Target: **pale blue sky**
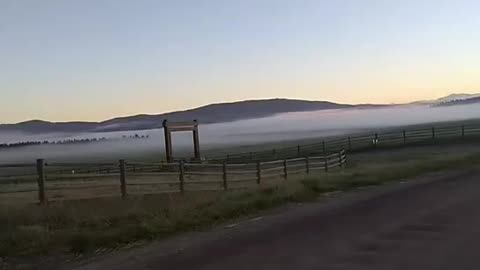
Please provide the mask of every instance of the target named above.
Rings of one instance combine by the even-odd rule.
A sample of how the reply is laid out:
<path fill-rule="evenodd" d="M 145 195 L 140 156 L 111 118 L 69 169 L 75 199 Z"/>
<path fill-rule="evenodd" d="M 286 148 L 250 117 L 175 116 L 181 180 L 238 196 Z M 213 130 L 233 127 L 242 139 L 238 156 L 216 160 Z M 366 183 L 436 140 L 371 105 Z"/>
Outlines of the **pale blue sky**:
<path fill-rule="evenodd" d="M 329 1 L 245 0 L 239 1 L 217 0 L 173 0 L 169 1 L 121 0 L 104 1 L 100 0 L 57 1 L 49 0 L 0 0 L 0 122 L 15 122 L 29 119 L 62 120 L 103 120 L 111 117 L 142 113 L 157 113 L 219 102 L 259 98 L 282 97 L 322 100 L 350 103 L 388 103 L 433 98 L 455 92 L 480 92 L 480 31 L 480 1 Z"/>

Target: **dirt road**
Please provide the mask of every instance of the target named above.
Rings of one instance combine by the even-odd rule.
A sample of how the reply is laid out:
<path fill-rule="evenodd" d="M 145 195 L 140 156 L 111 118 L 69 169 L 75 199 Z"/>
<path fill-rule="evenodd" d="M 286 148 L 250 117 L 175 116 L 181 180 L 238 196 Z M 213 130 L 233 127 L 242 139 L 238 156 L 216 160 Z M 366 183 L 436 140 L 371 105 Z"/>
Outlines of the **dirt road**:
<path fill-rule="evenodd" d="M 480 269 L 480 179 L 478 170 L 442 176 L 427 177 L 416 181 L 377 188 L 372 190 L 343 195 L 321 202 L 291 207 L 270 215 L 213 232 L 195 233 L 138 250 L 132 250 L 77 267 L 76 270 L 105 269 L 184 269 L 193 270 L 288 269 L 302 270 L 307 269 L 363 269 L 374 270 L 401 269 L 418 270 L 435 269 Z"/>

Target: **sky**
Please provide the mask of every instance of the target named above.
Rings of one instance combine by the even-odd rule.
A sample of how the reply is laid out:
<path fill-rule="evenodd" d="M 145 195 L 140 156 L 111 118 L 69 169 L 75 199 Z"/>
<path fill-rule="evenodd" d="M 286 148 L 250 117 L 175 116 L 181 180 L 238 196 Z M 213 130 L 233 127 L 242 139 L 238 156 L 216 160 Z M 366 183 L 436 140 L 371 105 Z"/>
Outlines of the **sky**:
<path fill-rule="evenodd" d="M 0 0 L 0 123 L 12 123 L 32 119 L 55 121 L 96 121 L 122 116 L 145 113 L 154 114 L 221 102 L 276 97 L 331 101 L 342 103 L 398 103 L 442 97 L 451 93 L 480 93 L 480 30 L 480 1 L 340 0 L 336 1 L 308 0 L 151 0 L 41 0 Z"/>

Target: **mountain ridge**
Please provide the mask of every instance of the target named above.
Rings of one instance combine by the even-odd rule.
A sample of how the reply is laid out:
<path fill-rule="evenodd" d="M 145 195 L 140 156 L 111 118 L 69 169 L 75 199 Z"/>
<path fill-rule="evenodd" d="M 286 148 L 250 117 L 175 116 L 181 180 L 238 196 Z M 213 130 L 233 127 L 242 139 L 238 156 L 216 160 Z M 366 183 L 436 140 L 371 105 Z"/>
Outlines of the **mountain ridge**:
<path fill-rule="evenodd" d="M 161 127 L 163 120 L 168 119 L 174 121 L 178 121 L 195 119 L 199 119 L 200 123 L 207 124 L 227 122 L 266 117 L 281 113 L 313 111 L 330 109 L 378 107 L 388 105 L 362 104 L 354 105 L 337 103 L 326 101 L 317 101 L 294 99 L 274 98 L 276 99 L 263 99 L 221 103 L 216 103 L 202 106 L 195 108 L 158 114 L 141 114 L 114 118 L 98 122 L 79 121 L 57 122 L 52 122 L 41 120 L 30 120 L 21 122 L 14 124 L 6 124 L 0 125 L 0 131 L 19 131 L 29 133 L 79 132 L 102 132 L 152 129 Z"/>
<path fill-rule="evenodd" d="M 41 120 L 30 120 L 21 122 L 14 124 L 0 124 L 0 132 L 12 132 L 16 131 L 35 134 L 36 133 L 77 132 L 103 132 L 118 131 L 141 130 L 160 128 L 164 119 L 175 121 L 181 121 L 197 119 L 203 124 L 230 122 L 234 121 L 267 117 L 282 113 L 316 111 L 320 110 L 354 108 L 373 108 L 391 106 L 398 106 L 412 104 L 436 106 L 450 106 L 480 102 L 480 94 L 453 94 L 436 100 L 424 101 L 419 101 L 406 104 L 347 104 L 324 101 L 318 101 L 295 99 L 278 98 L 268 99 L 260 99 L 210 104 L 194 108 L 157 114 L 140 114 L 129 116 L 119 117 L 97 122 L 82 121 L 52 122 Z"/>

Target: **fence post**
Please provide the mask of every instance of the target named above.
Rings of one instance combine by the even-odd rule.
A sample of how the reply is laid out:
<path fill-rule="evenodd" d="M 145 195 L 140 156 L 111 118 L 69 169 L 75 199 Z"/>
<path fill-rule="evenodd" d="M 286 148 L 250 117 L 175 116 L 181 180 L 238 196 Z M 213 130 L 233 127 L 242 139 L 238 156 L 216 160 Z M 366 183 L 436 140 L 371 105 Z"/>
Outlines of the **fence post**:
<path fill-rule="evenodd" d="M 184 162 L 185 161 L 181 160 L 179 162 L 179 176 L 180 188 L 180 192 L 183 193 L 184 193 Z"/>
<path fill-rule="evenodd" d="M 36 165 L 37 169 L 38 179 L 37 177 L 38 187 L 38 196 L 40 204 L 40 205 L 44 205 L 47 203 L 45 191 L 45 163 L 44 159 L 37 159 Z"/>
<path fill-rule="evenodd" d="M 285 158 L 283 163 L 284 171 L 284 179 L 286 180 L 288 177 L 288 166 L 287 161 Z"/>
<path fill-rule="evenodd" d="M 342 160 L 343 152 L 345 150 L 341 150 L 338 155 L 339 163 L 339 167 L 342 168 L 343 168 L 343 164 Z"/>
<path fill-rule="evenodd" d="M 325 141 L 322 141 L 322 146 L 324 155 L 326 152 L 326 145 Z"/>
<path fill-rule="evenodd" d="M 261 162 L 259 161 L 258 160 L 256 165 L 257 175 L 257 184 L 260 184 L 261 180 Z"/>
<path fill-rule="evenodd" d="M 299 145 L 297 145 L 297 156 L 300 156 L 301 148 L 301 146 Z"/>
<path fill-rule="evenodd" d="M 223 186 L 224 190 L 227 190 L 228 189 L 227 176 L 227 164 L 225 161 L 223 164 Z"/>
<path fill-rule="evenodd" d="M 324 166 L 325 172 L 328 172 L 328 156 L 325 155 L 324 158 Z"/>
<path fill-rule="evenodd" d="M 306 171 L 307 175 L 310 174 L 310 160 L 308 156 L 305 158 L 306 164 Z"/>
<path fill-rule="evenodd" d="M 405 145 L 406 143 L 406 132 L 407 131 L 403 130 L 403 141 Z"/>
<path fill-rule="evenodd" d="M 465 127 L 463 124 L 461 127 L 462 133 L 462 137 L 466 136 L 465 135 Z"/>
<path fill-rule="evenodd" d="M 121 159 L 122 160 L 119 160 L 120 178 L 120 187 L 121 195 L 122 199 L 126 199 L 127 195 L 126 178 L 126 167 L 125 160 Z"/>
<path fill-rule="evenodd" d="M 432 139 L 435 139 L 435 127 L 432 127 Z"/>
<path fill-rule="evenodd" d="M 349 135 L 348 140 L 348 149 L 351 150 L 352 150 L 351 138 Z"/>

